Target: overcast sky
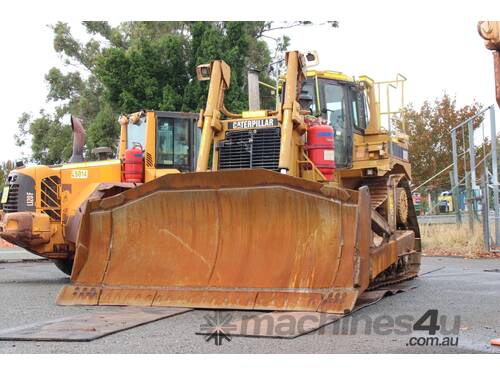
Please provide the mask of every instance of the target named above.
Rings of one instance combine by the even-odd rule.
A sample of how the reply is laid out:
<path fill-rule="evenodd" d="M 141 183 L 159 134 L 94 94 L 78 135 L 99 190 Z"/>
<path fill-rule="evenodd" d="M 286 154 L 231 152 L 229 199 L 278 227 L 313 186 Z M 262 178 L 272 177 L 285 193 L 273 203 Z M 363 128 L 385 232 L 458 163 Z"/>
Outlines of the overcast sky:
<path fill-rule="evenodd" d="M 439 19 L 423 20 L 419 17 L 407 18 L 396 17 L 390 22 L 381 22 L 376 16 L 357 19 L 338 19 L 341 27 L 313 26 L 284 30 L 291 39 L 291 49 L 316 50 L 320 58 L 320 68 L 341 71 L 349 75 L 367 75 L 377 80 L 392 79 L 399 71 L 408 78 L 406 94 L 407 101 L 419 105 L 425 100 L 440 97 L 444 91 L 456 96 L 460 106 L 476 100 L 486 105 L 495 103 L 492 57 L 477 33 L 475 17 L 443 20 Z M 13 137 L 17 129 L 17 119 L 24 110 L 36 115 L 40 109 L 48 106 L 46 101 L 47 87 L 44 76 L 52 66 L 61 66 L 61 61 L 54 51 L 52 44 L 52 31 L 47 27 L 48 21 L 34 19 L 28 23 L 0 24 L 3 55 L 0 64 L 0 82 L 2 86 L 0 93 L 2 124 L 0 139 L 0 161 L 20 157 L 20 150 L 15 146 Z M 78 28 L 78 21 L 69 22 Z"/>

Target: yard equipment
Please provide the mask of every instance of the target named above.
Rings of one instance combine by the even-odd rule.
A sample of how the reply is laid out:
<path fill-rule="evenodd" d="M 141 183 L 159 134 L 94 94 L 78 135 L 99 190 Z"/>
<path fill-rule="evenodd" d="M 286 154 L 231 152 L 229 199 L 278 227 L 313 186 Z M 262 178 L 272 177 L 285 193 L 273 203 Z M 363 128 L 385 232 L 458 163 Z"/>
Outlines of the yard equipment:
<path fill-rule="evenodd" d="M 441 192 L 438 198 L 438 203 L 439 213 L 447 213 L 452 212 L 456 209 L 455 208 L 453 204 L 453 200 L 452 193 L 449 191 L 445 191 Z"/>
<path fill-rule="evenodd" d="M 282 91 L 275 110 L 257 110 L 234 114 L 224 107 L 224 93 L 229 88 L 230 67 L 221 59 L 197 68 L 198 79 L 210 81 L 206 107 L 200 114 L 198 125 L 202 131 L 196 172 L 164 176 L 109 198 L 90 201 L 86 206 L 77 240 L 75 263 L 70 284 L 60 292 L 57 302 L 62 305 L 139 305 L 270 310 L 294 310 L 342 313 L 352 310 L 358 297 L 366 290 L 416 277 L 420 263 L 420 236 L 409 188 L 410 171 L 407 137 L 392 121 L 396 111 L 381 111 L 375 95 L 379 86 L 366 76 L 357 81 L 338 72 L 306 70 L 318 60 L 316 54 L 293 51 L 286 54 L 287 72 L 281 85 Z M 403 78 L 399 75 L 396 81 L 388 83 L 395 87 L 402 86 Z M 381 129 L 382 116 L 387 116 L 389 129 Z"/>
<path fill-rule="evenodd" d="M 189 113 L 151 111 L 142 111 L 128 115 L 122 115 L 119 120 L 121 132 L 117 159 L 83 162 L 84 130 L 80 120 L 72 117 L 72 126 L 74 134 L 73 147 L 73 154 L 69 162 L 64 165 L 23 167 L 15 169 L 9 174 L 2 197 L 3 214 L 0 210 L 0 237 L 33 253 L 52 260 L 64 273 L 71 274 L 79 225 L 88 200 L 110 196 L 167 174 L 190 171 L 195 169 L 195 158 L 200 132 L 196 126 L 198 114 Z M 96 151 L 104 155 L 111 150 L 100 147 Z"/>

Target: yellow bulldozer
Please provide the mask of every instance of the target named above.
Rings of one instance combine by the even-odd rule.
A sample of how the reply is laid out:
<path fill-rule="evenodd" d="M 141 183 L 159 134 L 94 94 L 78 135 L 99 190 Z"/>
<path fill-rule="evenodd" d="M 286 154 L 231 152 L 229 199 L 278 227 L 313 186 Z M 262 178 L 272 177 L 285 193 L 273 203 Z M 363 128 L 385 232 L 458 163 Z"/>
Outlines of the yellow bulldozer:
<path fill-rule="evenodd" d="M 376 92 L 378 86 L 366 76 L 356 80 L 336 72 L 308 70 L 317 60 L 317 54 L 293 51 L 286 54 L 286 68 L 275 110 L 252 109 L 240 114 L 230 112 L 224 105 L 224 95 L 230 84 L 230 67 L 221 59 L 197 68 L 197 79 L 210 81 L 207 102 L 197 121 L 201 133 L 196 172 L 166 175 L 110 197 L 92 200 L 86 204 L 76 242 L 76 254 L 70 283 L 61 290 L 57 302 L 62 305 L 127 305 L 270 310 L 293 310 L 344 313 L 352 310 L 357 299 L 364 291 L 416 277 L 420 264 L 420 235 L 409 187 L 411 169 L 408 158 L 408 139 L 402 126 L 394 121 L 393 110 L 382 111 Z M 381 122 L 385 114 L 390 129 L 382 129 Z"/>
<path fill-rule="evenodd" d="M 9 174 L 2 195 L 0 217 L 0 237 L 37 255 L 53 260 L 57 267 L 69 275 L 72 269 L 78 230 L 82 215 L 89 200 L 110 196 L 167 174 L 191 171 L 195 171 L 197 149 L 201 134 L 197 126 L 197 114 L 189 113 L 154 111 L 141 111 L 133 114 L 120 116 L 119 121 L 121 128 L 118 156 L 116 159 L 84 162 L 83 155 L 85 133 L 81 121 L 73 117 L 71 119 L 74 136 L 73 143 L 73 155 L 67 164 L 52 166 L 34 166 L 17 168 Z M 100 158 L 111 150 L 97 149 Z"/>

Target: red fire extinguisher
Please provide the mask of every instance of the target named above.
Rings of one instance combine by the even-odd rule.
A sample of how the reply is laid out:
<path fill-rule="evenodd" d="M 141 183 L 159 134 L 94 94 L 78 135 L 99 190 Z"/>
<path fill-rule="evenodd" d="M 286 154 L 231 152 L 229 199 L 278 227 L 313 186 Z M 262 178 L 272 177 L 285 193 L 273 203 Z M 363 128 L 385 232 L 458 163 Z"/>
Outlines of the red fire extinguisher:
<path fill-rule="evenodd" d="M 140 144 L 136 144 L 131 148 L 130 148 L 125 151 L 124 166 L 124 182 L 130 182 L 139 183 L 144 181 L 144 168 L 143 163 L 144 159 L 142 146 Z"/>
<path fill-rule="evenodd" d="M 326 120 L 321 118 L 314 118 L 316 119 L 305 121 L 308 125 L 306 150 L 309 158 L 318 169 L 320 170 L 327 180 L 331 181 L 336 167 L 335 163 L 334 144 L 334 131 L 333 127 L 329 126 Z"/>

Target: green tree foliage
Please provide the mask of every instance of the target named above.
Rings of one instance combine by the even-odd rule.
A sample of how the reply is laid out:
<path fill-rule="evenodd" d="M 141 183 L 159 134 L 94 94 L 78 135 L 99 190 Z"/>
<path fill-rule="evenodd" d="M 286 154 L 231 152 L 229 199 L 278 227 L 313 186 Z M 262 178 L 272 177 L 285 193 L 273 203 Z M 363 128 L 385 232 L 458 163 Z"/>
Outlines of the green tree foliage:
<path fill-rule="evenodd" d="M 15 165 L 14 166 L 14 162 L 9 160 L 9 161 L 2 162 L 0 165 L 0 196 L 1 198 L 2 191 L 5 184 L 6 179 L 11 170 L 13 170 Z"/>
<path fill-rule="evenodd" d="M 69 125 L 63 125 L 59 119 L 48 114 L 42 110 L 37 118 L 33 119 L 29 114 L 25 113 L 18 119 L 18 127 L 19 131 L 16 137 L 16 141 L 17 145 L 21 146 L 25 144 L 25 138 L 28 133 L 31 137 L 31 143 L 32 159 L 42 164 L 51 165 L 62 163 L 70 158 L 72 151 L 72 132 Z"/>
<path fill-rule="evenodd" d="M 19 129 L 15 142 L 21 146 L 31 141 L 32 161 L 39 163 L 58 163 L 68 159 L 71 153 L 71 130 L 68 121 L 64 122 L 63 116 L 70 113 L 82 119 L 87 133 L 86 157 L 92 158 L 91 149 L 100 146 L 116 147 L 119 131 L 117 118 L 120 113 L 129 113 L 144 109 L 179 111 L 198 111 L 204 106 L 208 85 L 195 79 L 195 68 L 198 64 L 207 63 L 214 59 L 223 59 L 232 67 L 231 88 L 226 97 L 226 106 L 233 111 L 241 111 L 247 108 L 246 79 L 247 68 L 252 67 L 261 70 L 261 80 L 269 83 L 273 82 L 269 72 L 270 62 L 286 48 L 289 39 L 283 37 L 278 41 L 274 57 L 262 37 L 273 25 L 269 22 L 123 22 L 116 26 L 100 21 L 87 21 L 82 23 L 88 35 L 86 43 L 75 39 L 68 24 L 59 22 L 52 27 L 54 34 L 54 49 L 62 58 L 64 68 L 52 68 L 45 76 L 49 88 L 47 98 L 56 105 L 54 113 L 41 112 L 36 118 L 24 113 L 18 120 Z M 266 104 L 271 105 L 273 100 L 267 100 Z"/>
<path fill-rule="evenodd" d="M 450 130 L 457 125 L 476 114 L 482 106 L 477 102 L 461 107 L 457 107 L 456 100 L 445 93 L 442 98 L 437 99 L 433 102 L 425 101 L 419 109 L 415 109 L 411 104 L 404 109 L 404 117 L 406 121 L 409 138 L 409 151 L 412 168 L 412 176 L 414 184 L 418 185 L 426 180 L 452 163 L 452 148 Z M 443 186 L 449 191 L 449 175 L 445 172 L 429 184 L 436 188 Z M 462 133 L 458 133 L 457 137 L 458 149 L 464 151 Z M 482 119 L 478 118 L 473 124 L 475 128 L 479 126 Z M 459 174 L 463 175 L 463 167 L 461 162 Z M 468 148 L 467 135 L 465 141 Z"/>

